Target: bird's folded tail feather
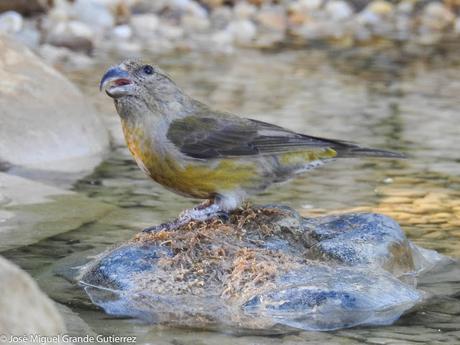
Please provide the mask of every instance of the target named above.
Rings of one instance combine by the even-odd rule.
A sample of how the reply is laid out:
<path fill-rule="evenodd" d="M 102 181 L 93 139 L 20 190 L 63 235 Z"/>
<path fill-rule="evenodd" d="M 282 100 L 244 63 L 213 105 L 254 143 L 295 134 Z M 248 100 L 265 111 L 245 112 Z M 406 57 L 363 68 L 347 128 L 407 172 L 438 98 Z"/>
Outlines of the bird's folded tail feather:
<path fill-rule="evenodd" d="M 404 154 L 397 152 L 385 150 L 370 148 L 363 147 L 352 145 L 341 145 L 338 147 L 334 147 L 337 153 L 337 157 L 342 158 L 365 157 L 393 158 L 401 159 L 406 157 Z"/>
<path fill-rule="evenodd" d="M 366 147 L 361 146 L 355 142 L 342 140 L 331 139 L 309 136 L 302 135 L 309 139 L 315 139 L 322 143 L 323 145 L 328 146 L 334 150 L 337 154 L 337 158 L 369 157 L 390 158 L 401 159 L 408 158 L 405 154 L 398 152 Z"/>

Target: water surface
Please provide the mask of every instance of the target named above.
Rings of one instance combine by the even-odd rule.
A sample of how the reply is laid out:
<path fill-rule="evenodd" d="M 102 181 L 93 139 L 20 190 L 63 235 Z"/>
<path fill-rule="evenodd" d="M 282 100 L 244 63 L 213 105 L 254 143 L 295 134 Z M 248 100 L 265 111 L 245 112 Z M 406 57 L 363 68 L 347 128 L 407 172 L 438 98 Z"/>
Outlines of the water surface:
<path fill-rule="evenodd" d="M 395 217 L 402 225 L 411 239 L 416 243 L 454 257 L 460 258 L 460 160 L 458 152 L 460 124 L 460 65 L 457 60 L 438 55 L 429 60 L 398 59 L 393 56 L 343 56 L 317 51 L 294 51 L 265 53 L 249 51 L 230 57 L 201 55 L 190 53 L 154 59 L 190 94 L 215 107 L 279 125 L 311 135 L 356 141 L 364 145 L 401 151 L 410 155 L 408 160 L 340 160 L 300 177 L 289 183 L 273 187 L 251 200 L 256 203 L 285 203 L 306 214 L 323 214 L 338 210 L 377 210 Z M 114 319 L 93 308 L 80 290 L 56 274 L 56 268 L 64 278 L 76 262 L 133 236 L 140 228 L 167 220 L 182 210 L 200 202 L 175 195 L 148 180 L 133 162 L 121 139 L 118 119 L 111 100 L 97 90 L 98 80 L 106 68 L 118 60 L 114 58 L 87 71 L 75 73 L 71 76 L 102 113 L 107 124 L 116 133 L 114 150 L 95 172 L 75 184 L 73 190 L 116 207 L 112 212 L 98 221 L 83 225 L 76 229 L 3 254 L 30 272 L 51 297 L 68 306 L 89 324 L 96 333 L 126 335 L 138 335 L 138 344 L 361 344 L 383 344 L 460 344 L 460 267 L 455 264 L 421 283 L 426 289 L 444 296 L 406 315 L 394 326 L 355 329 L 325 333 L 303 332 L 282 336 L 239 335 L 143 325 L 133 320 Z"/>

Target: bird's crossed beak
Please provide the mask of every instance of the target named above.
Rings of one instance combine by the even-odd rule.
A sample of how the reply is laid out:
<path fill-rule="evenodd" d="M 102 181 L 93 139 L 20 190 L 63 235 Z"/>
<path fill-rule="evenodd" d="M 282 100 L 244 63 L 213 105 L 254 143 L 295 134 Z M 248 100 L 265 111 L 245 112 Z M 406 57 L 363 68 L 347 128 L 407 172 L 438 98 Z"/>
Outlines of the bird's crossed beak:
<path fill-rule="evenodd" d="M 104 89 L 109 96 L 113 98 L 118 98 L 129 94 L 133 83 L 128 72 L 118 66 L 117 67 L 113 67 L 107 70 L 100 82 L 100 90 Z"/>

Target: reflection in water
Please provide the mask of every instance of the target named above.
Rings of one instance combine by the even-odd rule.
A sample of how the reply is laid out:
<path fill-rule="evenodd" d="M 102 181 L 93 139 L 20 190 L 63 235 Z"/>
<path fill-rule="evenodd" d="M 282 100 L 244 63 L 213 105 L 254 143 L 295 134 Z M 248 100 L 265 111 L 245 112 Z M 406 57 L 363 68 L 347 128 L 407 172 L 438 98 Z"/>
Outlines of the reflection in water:
<path fill-rule="evenodd" d="M 400 150 L 410 155 L 408 160 L 340 160 L 300 177 L 289 183 L 273 187 L 251 200 L 256 203 L 284 203 L 309 214 L 321 214 L 343 209 L 374 210 L 393 216 L 401 223 L 410 238 L 420 245 L 438 250 L 452 256 L 460 257 L 460 171 L 458 126 L 459 120 L 460 68 L 452 64 L 427 64 L 417 61 L 399 64 L 392 60 L 326 58 L 325 53 L 300 51 L 267 54 L 250 52 L 227 58 L 191 54 L 162 58 L 156 62 L 166 69 L 182 87 L 194 96 L 216 107 L 270 122 L 312 135 L 351 140 L 370 146 Z M 429 290 L 456 297 L 442 298 L 410 314 L 391 327 L 355 329 L 330 333 L 298 333 L 277 338 L 251 336 L 235 337 L 230 335 L 144 326 L 130 320 L 113 320 L 89 307 L 80 292 L 50 271 L 56 259 L 60 259 L 61 275 L 66 276 L 65 269 L 80 258 L 99 252 L 108 246 L 131 237 L 140 228 L 174 217 L 181 210 L 198 202 L 175 195 L 148 180 L 135 165 L 123 145 L 117 116 L 111 101 L 97 92 L 97 83 L 101 73 L 115 60 L 73 77 L 103 114 L 108 126 L 113 129 L 116 144 L 120 146 L 95 172 L 75 185 L 74 189 L 95 199 L 115 205 L 117 209 L 99 221 L 42 241 L 38 244 L 9 251 L 5 254 L 37 277 L 44 290 L 59 302 L 69 304 L 96 331 L 108 334 L 137 335 L 140 343 L 169 344 L 314 344 L 318 343 L 357 344 L 402 344 L 442 342 L 452 344 L 460 343 L 459 267 L 454 265 L 429 281 L 421 283 Z"/>

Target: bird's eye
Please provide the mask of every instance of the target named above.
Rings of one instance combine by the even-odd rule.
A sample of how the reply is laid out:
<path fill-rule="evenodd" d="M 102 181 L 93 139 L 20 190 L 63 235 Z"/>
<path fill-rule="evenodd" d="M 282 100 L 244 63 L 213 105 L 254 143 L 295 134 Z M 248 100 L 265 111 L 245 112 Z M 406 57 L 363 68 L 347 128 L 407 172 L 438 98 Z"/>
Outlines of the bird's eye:
<path fill-rule="evenodd" d="M 143 65 L 143 71 L 144 73 L 149 75 L 153 74 L 153 70 L 154 71 L 153 67 L 149 65 L 145 65 L 144 67 Z"/>

